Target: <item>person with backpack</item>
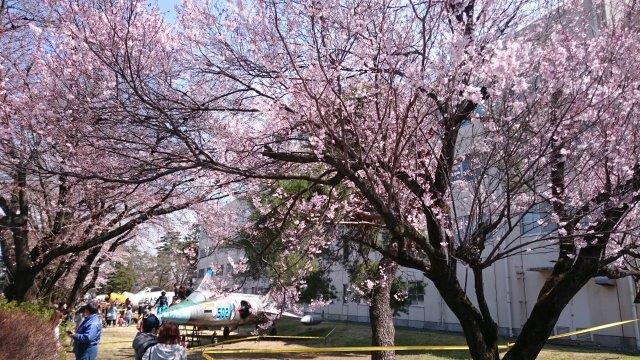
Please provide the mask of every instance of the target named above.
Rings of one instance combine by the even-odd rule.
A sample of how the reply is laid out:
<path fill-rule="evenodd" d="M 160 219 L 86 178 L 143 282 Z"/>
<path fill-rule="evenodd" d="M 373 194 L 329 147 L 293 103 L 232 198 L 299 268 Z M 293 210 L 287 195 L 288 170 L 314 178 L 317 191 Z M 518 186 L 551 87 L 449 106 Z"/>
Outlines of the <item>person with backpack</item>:
<path fill-rule="evenodd" d="M 154 314 L 147 314 L 141 321 L 141 331 L 137 333 L 132 343 L 135 354 L 135 360 L 141 360 L 149 348 L 157 344 L 158 342 L 157 334 L 160 327 L 160 321 Z"/>

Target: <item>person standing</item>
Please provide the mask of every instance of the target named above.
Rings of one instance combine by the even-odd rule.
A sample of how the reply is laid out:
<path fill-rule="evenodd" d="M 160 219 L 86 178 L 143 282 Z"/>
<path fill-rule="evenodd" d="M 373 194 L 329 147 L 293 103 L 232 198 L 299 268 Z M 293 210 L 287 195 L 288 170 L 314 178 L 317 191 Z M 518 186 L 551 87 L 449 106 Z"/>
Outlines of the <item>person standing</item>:
<path fill-rule="evenodd" d="M 163 312 L 168 306 L 169 305 L 167 296 L 165 291 L 162 291 L 160 297 L 158 297 L 155 303 L 156 311 L 159 314 Z"/>
<path fill-rule="evenodd" d="M 154 314 L 151 313 L 150 306 L 144 306 L 142 309 L 142 314 L 140 318 L 139 316 L 137 327 L 138 331 L 142 331 L 143 321 L 149 316 Z"/>
<path fill-rule="evenodd" d="M 158 343 L 155 345 L 150 347 L 143 355 L 142 360 L 187 360 L 186 350 L 187 349 L 180 344 L 180 333 L 177 325 L 172 323 L 164 323 L 160 328 L 158 336 Z"/>
<path fill-rule="evenodd" d="M 62 314 L 63 320 L 63 321 L 67 319 L 68 312 L 67 305 L 67 304 L 63 302 L 59 302 L 57 305 L 57 311 L 58 311 Z"/>
<path fill-rule="evenodd" d="M 180 288 L 178 284 L 176 283 L 174 283 L 173 286 L 174 295 L 173 299 L 173 303 L 174 303 L 178 300 L 182 300 L 182 298 L 180 292 Z"/>
<path fill-rule="evenodd" d="M 97 360 L 98 346 L 101 337 L 102 325 L 98 313 L 98 309 L 92 304 L 88 304 L 83 307 L 83 311 L 85 318 L 81 324 L 77 328 L 75 332 L 70 330 L 66 331 L 73 340 L 73 351 L 77 360 Z"/>
<path fill-rule="evenodd" d="M 120 327 L 125 325 L 124 312 L 124 310 L 121 314 L 120 311 L 117 316 L 117 318 L 116 325 Z"/>
<path fill-rule="evenodd" d="M 135 360 L 141 360 L 146 351 L 151 347 L 158 343 L 157 336 L 158 330 L 160 326 L 160 320 L 154 315 L 152 314 L 145 317 L 141 322 L 141 331 L 137 333 L 132 343 L 132 346 L 135 352 Z"/>
<path fill-rule="evenodd" d="M 133 316 L 132 308 L 130 304 L 125 311 L 124 319 L 127 327 L 129 327 L 131 324 Z"/>
<path fill-rule="evenodd" d="M 114 304 L 111 304 L 107 310 L 106 316 L 107 326 L 115 326 L 118 313 L 116 308 Z"/>
<path fill-rule="evenodd" d="M 62 311 L 58 310 L 61 308 L 56 308 L 58 309 L 55 309 L 50 319 L 50 321 L 54 328 L 53 327 L 54 336 L 56 343 L 57 348 L 59 349 L 61 348 L 60 339 L 60 326 L 62 323 L 64 315 Z"/>

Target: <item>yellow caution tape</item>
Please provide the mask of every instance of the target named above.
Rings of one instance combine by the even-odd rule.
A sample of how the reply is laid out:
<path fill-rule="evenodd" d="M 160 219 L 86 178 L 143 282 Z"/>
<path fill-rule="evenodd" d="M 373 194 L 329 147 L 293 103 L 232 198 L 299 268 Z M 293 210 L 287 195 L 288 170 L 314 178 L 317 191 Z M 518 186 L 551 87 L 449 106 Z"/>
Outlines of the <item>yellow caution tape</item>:
<path fill-rule="evenodd" d="M 283 353 L 322 353 L 345 352 L 360 352 L 383 351 L 462 351 L 470 349 L 467 345 L 409 345 L 405 346 L 352 346 L 330 347 L 288 347 L 272 348 L 250 349 L 217 349 L 203 350 L 202 355 L 205 360 L 214 360 L 210 355 L 219 354 L 260 354 Z M 639 321 L 639 319 L 633 319 L 596 326 L 581 330 L 555 335 L 548 338 L 551 339 L 563 338 L 617 326 Z M 508 343 L 505 345 L 498 345 L 498 349 L 504 350 L 514 345 L 514 343 Z M 332 330 L 325 338 L 333 332 Z M 302 337 L 305 338 L 314 338 L 312 337 Z"/>
<path fill-rule="evenodd" d="M 287 347 L 273 348 L 251 349 L 246 348 L 242 349 L 219 349 L 205 350 L 202 354 L 235 354 L 237 353 L 248 354 L 290 353 L 321 353 L 344 352 L 360 352 L 383 351 L 422 351 L 445 350 L 454 351 L 469 350 L 468 346 L 464 345 L 409 345 L 407 346 L 365 346 L 357 347 L 353 346 L 341 347 Z M 506 345 L 499 345 L 498 349 L 507 349 Z"/>
<path fill-rule="evenodd" d="M 280 336 L 276 335 L 267 335 L 259 337 L 259 339 L 323 339 L 326 337 L 316 336 L 290 336 L 284 335 Z"/>
<path fill-rule="evenodd" d="M 547 339 L 554 339 L 568 337 L 578 335 L 595 331 L 603 329 L 622 325 L 639 321 L 639 319 L 631 319 L 633 320 L 628 320 L 612 323 L 606 324 L 585 329 L 551 336 Z"/>

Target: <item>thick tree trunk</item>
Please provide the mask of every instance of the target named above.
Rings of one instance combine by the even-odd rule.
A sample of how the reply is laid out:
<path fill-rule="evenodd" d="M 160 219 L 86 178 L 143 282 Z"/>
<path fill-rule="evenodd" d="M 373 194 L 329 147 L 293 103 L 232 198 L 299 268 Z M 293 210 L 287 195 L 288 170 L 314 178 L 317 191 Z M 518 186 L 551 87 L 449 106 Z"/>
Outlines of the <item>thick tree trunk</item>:
<path fill-rule="evenodd" d="M 393 312 L 390 306 L 390 291 L 391 285 L 395 277 L 395 271 L 398 266 L 391 266 L 392 270 L 387 272 L 386 277 L 378 282 L 371 293 L 369 310 L 370 318 L 370 324 L 372 331 L 372 345 L 377 346 L 393 346 L 395 338 L 395 329 L 393 321 Z M 377 352 L 372 352 L 372 360 L 395 360 L 395 351 L 379 351 Z"/>
<path fill-rule="evenodd" d="M 8 300 L 13 301 L 22 302 L 29 299 L 30 290 L 31 290 L 36 279 L 36 272 L 30 268 L 25 270 L 14 273 L 12 278 L 10 282 L 6 285 L 4 291 L 4 295 Z"/>
<path fill-rule="evenodd" d="M 498 360 L 499 358 L 497 325 L 486 310 L 484 315 L 476 308 L 461 287 L 453 271 L 445 270 L 442 266 L 439 276 L 433 276 L 432 279 L 444 301 L 459 320 L 469 347 L 470 356 L 475 360 Z M 455 266 L 449 266 L 448 269 L 455 269 Z M 481 303 L 485 300 L 482 297 Z"/>
<path fill-rule="evenodd" d="M 545 284 L 554 284 L 548 288 L 544 286 L 534 307 L 515 343 L 505 355 L 504 360 L 535 360 L 551 334 L 556 323 L 563 310 L 579 290 L 597 273 L 597 258 L 590 259 L 583 257 L 573 266 L 571 271 L 562 274 L 552 275 Z"/>
<path fill-rule="evenodd" d="M 3 253 L 3 260 L 8 270 L 9 268 L 11 274 L 9 283 L 5 287 L 4 292 L 5 296 L 8 300 L 21 302 L 26 300 L 30 291 L 35 283 L 37 275 L 39 271 L 34 268 L 32 260 L 30 256 L 28 247 L 27 208 L 21 206 L 21 214 L 8 214 L 4 220 L 5 225 L 11 232 L 13 242 L 12 247 L 13 254 L 11 254 Z M 13 265 L 11 262 L 11 255 L 13 255 Z M 7 250 L 5 245 L 3 250 Z"/>

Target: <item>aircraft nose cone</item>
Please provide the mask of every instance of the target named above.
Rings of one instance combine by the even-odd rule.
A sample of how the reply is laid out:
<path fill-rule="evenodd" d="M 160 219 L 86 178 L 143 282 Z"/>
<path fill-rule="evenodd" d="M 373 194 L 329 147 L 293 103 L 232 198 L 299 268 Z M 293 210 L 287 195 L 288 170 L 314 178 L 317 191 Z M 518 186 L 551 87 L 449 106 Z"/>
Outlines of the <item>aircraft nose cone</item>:
<path fill-rule="evenodd" d="M 180 324 L 189 321 L 191 314 L 191 312 L 185 309 L 177 309 L 173 310 L 168 310 L 156 315 L 161 319 L 162 323 L 167 321 L 176 323 Z"/>
<path fill-rule="evenodd" d="M 313 325 L 318 324 L 323 321 L 322 320 L 320 317 L 312 315 L 306 315 L 301 318 L 300 322 L 305 325 Z"/>

